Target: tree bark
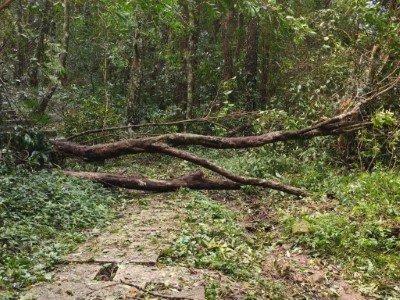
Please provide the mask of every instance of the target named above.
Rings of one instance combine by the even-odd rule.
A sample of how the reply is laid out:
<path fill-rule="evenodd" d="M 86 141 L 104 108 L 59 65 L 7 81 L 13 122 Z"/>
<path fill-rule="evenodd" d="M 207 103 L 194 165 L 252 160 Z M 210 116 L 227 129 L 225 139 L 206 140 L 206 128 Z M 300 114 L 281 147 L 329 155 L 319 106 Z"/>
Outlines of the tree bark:
<path fill-rule="evenodd" d="M 200 145 L 211 148 L 226 149 L 236 149 L 254 147 L 258 147 L 270 143 L 281 141 L 303 139 L 308 139 L 317 136 L 337 134 L 346 130 L 359 129 L 365 126 L 370 126 L 371 124 L 357 124 L 346 122 L 336 118 L 336 124 L 332 119 L 318 123 L 316 126 L 296 131 L 280 131 L 272 132 L 259 136 L 237 137 L 227 138 L 189 134 L 170 134 L 154 137 L 123 141 L 107 144 L 102 144 L 91 146 L 81 145 L 69 142 L 61 141 L 52 141 L 54 151 L 69 155 L 80 157 L 90 161 L 101 160 L 117 157 L 122 155 L 144 153 L 158 153 L 185 160 L 203 167 L 220 175 L 240 185 L 249 185 L 263 187 L 281 191 L 298 196 L 307 196 L 309 193 L 301 189 L 275 181 L 251 177 L 246 177 L 235 174 L 211 162 L 206 159 L 174 147 L 185 145 Z"/>
<path fill-rule="evenodd" d="M 34 57 L 35 59 L 31 65 L 29 81 L 31 86 L 36 87 L 39 85 L 39 68 L 44 61 L 45 57 L 46 43 L 46 38 L 49 32 L 50 26 L 50 13 L 53 3 L 49 0 L 45 0 L 44 4 L 41 27 L 38 39 L 38 42 L 35 51 Z"/>
<path fill-rule="evenodd" d="M 269 70 L 270 48 L 269 34 L 268 30 L 267 25 L 265 25 L 263 30 L 262 39 L 262 59 L 261 63 L 260 86 L 260 103 L 262 107 L 261 108 L 265 110 L 268 102 L 269 94 L 268 96 L 269 74 Z"/>
<path fill-rule="evenodd" d="M 24 41 L 23 34 L 23 7 L 21 3 L 21 1 L 19 1 L 18 9 L 17 14 L 18 17 L 16 22 L 17 22 L 16 30 L 18 35 L 16 40 L 17 56 L 17 60 L 15 63 L 15 79 L 17 79 L 17 84 L 18 86 L 25 72 L 25 58 L 26 42 Z"/>
<path fill-rule="evenodd" d="M 46 91 L 43 97 L 42 97 L 38 107 L 34 110 L 34 114 L 39 115 L 43 114 L 46 110 L 52 98 L 58 87 L 58 84 L 52 83 L 51 83 L 46 90 Z"/>
<path fill-rule="evenodd" d="M 361 123 L 357 122 L 348 122 L 341 120 L 338 115 L 337 117 L 321 122 L 314 126 L 303 129 L 291 131 L 275 131 L 257 136 L 233 137 L 223 137 L 181 133 L 160 135 L 160 136 L 126 140 L 107 144 L 100 144 L 91 146 L 78 144 L 61 140 L 53 140 L 51 143 L 55 150 L 66 154 L 83 158 L 89 161 L 93 161 L 113 158 L 129 154 L 135 154 L 147 152 L 154 153 L 153 144 L 160 143 L 164 143 L 173 147 L 192 145 L 202 146 L 207 148 L 222 149 L 239 149 L 259 147 L 268 144 L 275 143 L 280 141 L 297 140 L 304 140 L 319 136 L 337 135 L 341 133 L 371 126 L 370 122 Z M 331 120 L 337 120 L 335 123 Z"/>
<path fill-rule="evenodd" d="M 99 182 L 109 186 L 148 191 L 165 192 L 175 191 L 181 188 L 186 188 L 200 190 L 240 190 L 241 185 L 230 180 L 218 179 L 209 179 L 205 178 L 203 173 L 199 171 L 183 176 L 166 180 L 159 180 L 142 178 L 138 176 L 128 176 L 116 175 L 104 173 L 84 172 L 62 171 L 66 175 L 75 176 Z"/>
<path fill-rule="evenodd" d="M 63 42 L 62 40 L 63 51 L 60 56 L 61 66 L 62 64 L 63 70 L 64 68 L 63 73 L 61 77 L 61 82 L 62 86 L 66 87 L 68 83 L 66 67 L 69 47 L 69 34 L 70 12 L 70 0 L 64 0 L 64 12 L 63 33 Z"/>
<path fill-rule="evenodd" d="M 189 4 L 186 4 L 185 7 L 187 23 L 187 29 L 188 33 L 187 40 L 187 49 L 185 50 L 186 72 L 187 82 L 186 105 L 186 111 L 185 118 L 190 120 L 193 116 L 193 105 L 194 99 L 193 101 L 194 83 L 193 65 L 194 45 L 194 33 L 193 33 L 195 25 L 194 22 L 194 14 L 193 9 L 194 11 L 193 5 Z"/>
<path fill-rule="evenodd" d="M 233 76 L 233 62 L 231 46 L 229 31 L 230 23 L 232 15 L 232 11 L 228 11 L 226 15 L 223 20 L 222 33 L 223 37 L 224 61 L 224 81 L 226 81 L 230 80 Z"/>
<path fill-rule="evenodd" d="M 236 149 L 258 147 L 268 144 L 281 141 L 310 139 L 318 136 L 337 135 L 346 132 L 350 132 L 366 128 L 372 127 L 372 122 L 363 122 L 351 121 L 352 117 L 359 114 L 361 108 L 398 86 L 399 78 L 377 91 L 365 94 L 362 99 L 357 102 L 352 109 L 341 114 L 321 121 L 313 126 L 302 129 L 289 131 L 278 131 L 270 132 L 257 136 L 235 137 L 222 137 L 191 134 L 167 134 L 154 137 L 127 140 L 106 144 L 101 144 L 90 146 L 67 142 L 64 140 L 55 140 L 51 141 L 54 152 L 58 152 L 64 155 L 70 155 L 92 161 L 118 157 L 122 155 L 144 153 L 158 153 L 185 160 L 203 167 L 220 175 L 240 185 L 248 185 L 257 186 L 274 189 L 298 196 L 307 196 L 309 193 L 301 189 L 270 180 L 237 175 L 206 159 L 176 148 L 179 146 L 198 145 L 210 148 L 223 149 Z"/>
<path fill-rule="evenodd" d="M 142 77 L 142 60 L 141 53 L 142 39 L 140 31 L 140 26 L 138 22 L 135 26 L 135 31 L 133 49 L 128 88 L 128 95 L 127 116 L 128 124 L 140 124 L 140 89 Z"/>
<path fill-rule="evenodd" d="M 246 111 L 252 111 L 256 109 L 257 80 L 258 62 L 258 33 L 259 29 L 258 18 L 254 17 L 250 19 L 248 26 L 246 46 L 246 59 L 245 66 L 246 76 L 245 80 L 246 86 Z"/>

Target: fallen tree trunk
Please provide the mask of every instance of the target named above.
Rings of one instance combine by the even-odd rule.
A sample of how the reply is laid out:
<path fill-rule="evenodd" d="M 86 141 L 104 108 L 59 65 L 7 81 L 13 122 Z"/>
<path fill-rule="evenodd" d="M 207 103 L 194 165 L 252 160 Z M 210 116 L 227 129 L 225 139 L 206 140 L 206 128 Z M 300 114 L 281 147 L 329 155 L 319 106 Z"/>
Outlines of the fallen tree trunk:
<path fill-rule="evenodd" d="M 299 130 L 289 131 L 275 131 L 257 136 L 233 137 L 227 137 L 209 136 L 185 133 L 167 134 L 158 136 L 127 140 L 120 141 L 106 144 L 99 144 L 91 146 L 74 143 L 63 140 L 55 140 L 51 141 L 55 151 L 74 156 L 78 156 L 90 161 L 103 160 L 129 154 L 135 154 L 147 152 L 151 152 L 151 146 L 156 143 L 164 143 L 173 147 L 192 145 L 196 145 L 209 148 L 222 149 L 238 149 L 259 147 L 268 144 L 275 143 L 281 141 L 310 139 L 319 136 L 336 135 L 351 130 L 356 130 L 370 126 L 370 122 L 359 123 L 357 122 L 347 122 L 327 123 L 323 122 L 311 127 Z"/>
<path fill-rule="evenodd" d="M 241 185 L 230 180 L 218 179 L 212 179 L 205 178 L 203 173 L 199 171 L 179 177 L 166 180 L 159 180 L 142 178 L 138 176 L 130 176 L 116 175 L 104 173 L 86 172 L 62 171 L 65 175 L 81 177 L 110 186 L 149 191 L 164 192 L 176 191 L 181 188 L 186 188 L 200 190 L 240 190 Z"/>
<path fill-rule="evenodd" d="M 335 135 L 343 132 L 356 130 L 372 125 L 368 122 L 360 123 L 343 121 L 343 119 L 335 117 L 334 119 L 326 120 L 312 127 L 307 128 L 295 131 L 279 131 L 271 132 L 258 136 L 236 137 L 220 137 L 191 134 L 169 134 L 151 137 L 120 141 L 115 143 L 92 145 L 94 146 L 82 145 L 62 140 L 56 140 L 51 142 L 55 151 L 92 161 L 101 160 L 118 157 L 123 155 L 145 153 L 159 153 L 188 161 L 212 171 L 223 176 L 238 186 L 247 185 L 257 186 L 277 190 L 294 195 L 303 197 L 310 195 L 307 191 L 272 180 L 250 177 L 244 177 L 233 173 L 202 157 L 197 156 L 177 148 L 179 146 L 196 145 L 200 145 L 205 147 L 223 149 L 238 149 L 256 147 L 280 141 L 308 139 L 318 136 Z M 102 180 L 110 184 L 113 182 L 118 186 L 122 186 L 129 181 L 133 188 L 149 190 L 140 185 L 139 179 L 122 180 L 122 178 L 104 174 L 96 175 L 93 172 L 90 176 L 86 174 L 86 178 L 98 181 Z M 173 188 L 170 187 L 171 182 L 161 181 L 157 181 L 158 191 L 168 191 L 176 189 L 180 187 L 187 187 L 195 189 L 202 189 L 206 185 L 203 183 L 199 185 L 189 185 L 182 180 L 174 181 Z M 154 181 L 149 183 L 153 190 L 157 190 Z M 83 178 L 82 174 L 74 173 L 74 174 Z M 217 187 L 221 186 L 217 183 Z"/>

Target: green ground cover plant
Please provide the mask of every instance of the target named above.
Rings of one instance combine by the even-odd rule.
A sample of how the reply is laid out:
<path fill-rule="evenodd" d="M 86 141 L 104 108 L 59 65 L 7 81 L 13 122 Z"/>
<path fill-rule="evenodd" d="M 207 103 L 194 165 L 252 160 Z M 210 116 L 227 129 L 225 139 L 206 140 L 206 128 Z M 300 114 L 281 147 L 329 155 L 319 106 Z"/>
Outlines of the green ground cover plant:
<path fill-rule="evenodd" d="M 245 230 L 238 225 L 238 216 L 228 209 L 222 204 L 212 200 L 205 195 L 197 192 L 189 194 L 193 199 L 185 205 L 185 209 L 189 212 L 181 231 L 171 248 L 164 252 L 162 262 L 168 264 L 181 264 L 201 269 L 208 269 L 220 272 L 235 281 L 241 281 L 246 282 L 247 287 L 245 291 L 247 299 L 283 299 L 283 287 L 278 283 L 268 281 L 262 276 L 263 258 L 267 252 L 264 246 L 264 240 L 255 236 L 250 237 Z M 229 292 L 223 291 L 217 282 L 210 281 L 207 288 L 207 299 L 223 299 Z"/>
<path fill-rule="evenodd" d="M 74 178 L 66 177 L 56 171 L 43 170 L 34 173 L 21 169 L 11 174 L 7 173 L 0 176 L 0 290 L 17 291 L 33 283 L 51 278 L 50 272 L 55 264 L 61 260 L 62 255 L 72 250 L 76 243 L 85 239 L 87 235 L 87 230 L 105 225 L 112 217 L 111 206 L 122 198 L 97 184 Z"/>
<path fill-rule="evenodd" d="M 370 296 L 388 299 L 397 299 L 400 295 L 398 283 L 400 279 L 400 254 L 400 176 L 397 171 L 377 170 L 370 173 L 358 172 L 349 175 L 341 176 L 332 171 L 328 172 L 323 176 L 312 167 L 309 172 L 300 180 L 314 185 L 317 177 L 319 181 L 319 195 L 306 201 L 322 207 L 328 205 L 329 209 L 323 209 L 315 211 L 299 210 L 293 211 L 282 209 L 282 219 L 285 225 L 285 232 L 293 243 L 302 245 L 308 249 L 312 255 L 335 261 L 341 265 L 348 279 L 359 285 L 361 291 Z M 295 236 L 291 234 L 293 224 L 303 219 L 310 224 L 310 230 L 307 234 Z"/>

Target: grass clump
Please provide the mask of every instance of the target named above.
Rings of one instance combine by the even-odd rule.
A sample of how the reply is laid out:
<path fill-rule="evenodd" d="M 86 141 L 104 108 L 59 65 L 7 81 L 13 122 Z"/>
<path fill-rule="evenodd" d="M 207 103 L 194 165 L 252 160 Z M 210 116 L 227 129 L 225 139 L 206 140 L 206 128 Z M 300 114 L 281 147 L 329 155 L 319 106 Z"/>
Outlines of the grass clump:
<path fill-rule="evenodd" d="M 111 216 L 110 206 L 118 199 L 112 193 L 96 184 L 76 178 L 64 176 L 57 172 L 40 171 L 36 173 L 32 173 L 25 170 L 20 170 L 13 174 L 5 174 L 0 177 L 0 289 L 13 293 L 35 282 L 51 278 L 49 272 L 62 255 L 71 250 L 75 243 L 85 238 L 85 230 L 104 225 Z"/>

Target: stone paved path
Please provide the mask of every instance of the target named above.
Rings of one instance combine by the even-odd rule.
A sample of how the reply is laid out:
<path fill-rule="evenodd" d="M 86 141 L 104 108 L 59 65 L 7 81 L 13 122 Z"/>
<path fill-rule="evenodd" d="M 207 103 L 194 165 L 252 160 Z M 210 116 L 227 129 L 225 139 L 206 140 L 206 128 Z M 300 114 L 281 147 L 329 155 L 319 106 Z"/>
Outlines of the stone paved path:
<path fill-rule="evenodd" d="M 69 299 L 172 299 L 183 299 L 200 300 L 205 299 L 205 293 L 203 277 L 203 273 L 180 267 L 163 267 L 158 264 L 158 259 L 163 250 L 174 240 L 180 227 L 179 216 L 182 212 L 177 205 L 170 204 L 164 195 L 143 196 L 140 201 L 142 205 L 137 200 L 127 205 L 120 218 L 102 234 L 81 245 L 78 250 L 65 258 L 65 264 L 61 266 L 55 275 L 55 280 L 50 283 L 40 284 L 31 288 L 25 298 L 42 300 Z"/>

